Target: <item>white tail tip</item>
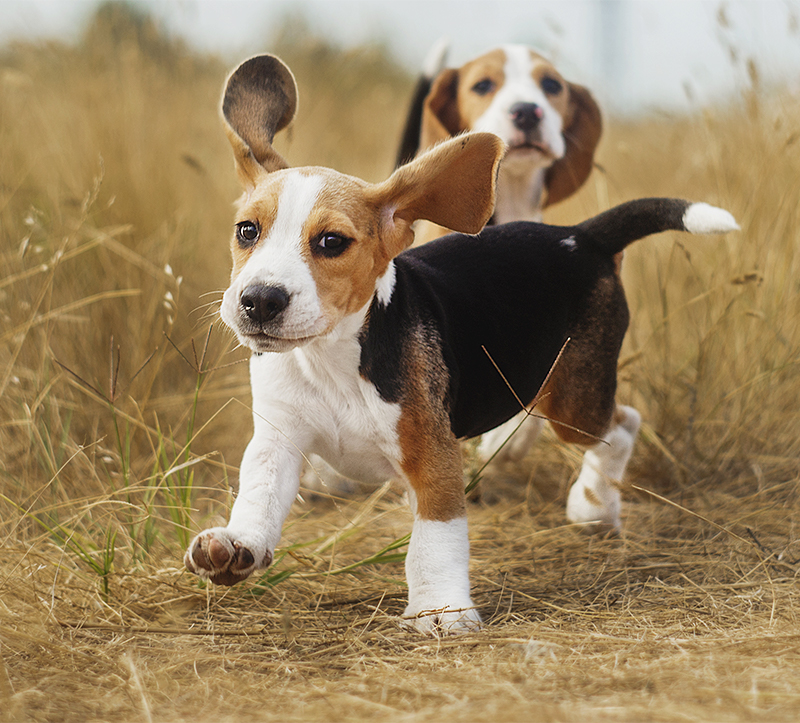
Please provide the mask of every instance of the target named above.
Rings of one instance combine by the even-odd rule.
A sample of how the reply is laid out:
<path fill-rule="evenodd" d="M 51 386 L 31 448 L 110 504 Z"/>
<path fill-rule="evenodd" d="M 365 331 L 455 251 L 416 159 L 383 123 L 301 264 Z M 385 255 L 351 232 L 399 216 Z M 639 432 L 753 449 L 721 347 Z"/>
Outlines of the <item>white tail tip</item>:
<path fill-rule="evenodd" d="M 732 214 L 723 209 L 702 202 L 690 204 L 684 213 L 682 221 L 686 231 L 697 234 L 721 234 L 736 230 L 740 228 Z"/>

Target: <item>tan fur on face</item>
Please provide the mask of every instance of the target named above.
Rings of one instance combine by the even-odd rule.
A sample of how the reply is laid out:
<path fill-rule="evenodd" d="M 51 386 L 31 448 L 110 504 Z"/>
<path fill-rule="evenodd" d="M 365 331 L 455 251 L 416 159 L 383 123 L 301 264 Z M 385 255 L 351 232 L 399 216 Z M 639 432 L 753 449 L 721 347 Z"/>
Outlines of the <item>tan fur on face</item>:
<path fill-rule="evenodd" d="M 474 133 L 444 143 L 397 171 L 383 183 L 373 185 L 330 169 L 315 167 L 279 170 L 263 175 L 255 189 L 248 189 L 238 205 L 237 222 L 250 221 L 258 225 L 260 232 L 258 240 L 252 247 L 242 248 L 234 237 L 232 244 L 233 267 L 232 280 L 236 279 L 253 253 L 268 238 L 280 215 L 281 202 L 291 204 L 291 199 L 283 200 L 284 185 L 289 173 L 321 178 L 320 189 L 310 209 L 304 210 L 305 218 L 289 221 L 294 233 L 299 229 L 299 252 L 314 281 L 322 313 L 319 319 L 321 326 L 313 335 L 328 333 L 343 318 L 362 309 L 371 299 L 376 290 L 376 282 L 387 270 L 389 261 L 413 243 L 412 223 L 420 218 L 444 221 L 466 232 L 476 233 L 486 223 L 493 207 L 496 171 L 503 151 L 501 140 L 491 134 Z M 341 254 L 332 256 L 314 252 L 314 241 L 327 232 L 352 240 Z"/>
<path fill-rule="evenodd" d="M 230 245 L 233 262 L 231 274 L 231 280 L 236 278 L 250 257 L 267 236 L 277 217 L 278 201 L 282 187 L 282 182 L 276 182 L 274 178 L 270 179 L 265 175 L 265 180 L 258 186 L 258 195 L 250 194 L 239 201 L 236 217 L 236 224 L 245 221 L 256 222 L 260 229 L 259 240 L 252 246 L 244 249 L 240 246 L 234 232 Z"/>
<path fill-rule="evenodd" d="M 561 116 L 563 120 L 563 127 L 568 128 L 572 120 L 572 112 L 574 109 L 571 102 L 570 85 L 561 75 L 551 63 L 541 56 L 531 51 L 531 55 L 534 59 L 532 76 L 537 86 L 540 86 L 543 79 L 548 77 L 558 81 L 562 84 L 562 91 L 556 94 L 548 94 L 547 99 L 550 104 Z"/>
<path fill-rule="evenodd" d="M 249 221 L 257 224 L 260 230 L 258 242 L 250 247 L 242 249 L 234 235 L 231 245 L 233 261 L 232 280 L 239 274 L 247 261 L 269 236 L 278 216 L 279 204 L 287 173 L 300 173 L 311 176 L 321 176 L 324 180 L 323 186 L 311 211 L 302 223 L 299 242 L 300 254 L 311 271 L 326 321 L 326 332 L 345 316 L 356 312 L 369 302 L 374 292 L 377 279 L 386 272 L 389 262 L 395 254 L 387 250 L 397 244 L 389 243 L 393 231 L 382 218 L 383 208 L 367 200 L 368 183 L 325 168 L 310 167 L 276 172 L 265 176 L 254 191 L 246 195 L 240 202 L 236 222 Z M 327 257 L 313 252 L 314 240 L 326 233 L 333 233 L 352 240 L 348 248 L 339 256 Z"/>
<path fill-rule="evenodd" d="M 333 321 L 356 312 L 369 302 L 374 292 L 377 279 L 385 273 L 393 254 L 389 251 L 381 207 L 369 203 L 364 195 L 368 183 L 320 168 L 315 170 L 335 176 L 336 181 L 325 184 L 304 228 L 303 252 L 315 281 L 320 300 L 327 317 Z M 328 257 L 313 254 L 312 242 L 322 233 L 336 233 L 353 241 L 340 256 Z"/>
<path fill-rule="evenodd" d="M 503 85 L 505 81 L 504 67 L 506 60 L 505 53 L 499 49 L 491 52 L 465 65 L 458 70 L 459 76 L 457 102 L 459 121 L 458 131 L 466 130 L 472 127 L 474 123 L 488 108 L 497 92 Z M 474 85 L 484 79 L 490 79 L 494 84 L 494 90 L 482 96 L 471 90 Z"/>
<path fill-rule="evenodd" d="M 539 211 L 572 195 L 587 179 L 593 167 L 594 153 L 601 135 L 602 121 L 600 110 L 589 91 L 584 87 L 566 81 L 549 61 L 528 49 L 533 62 L 531 76 L 538 87 L 546 75 L 562 83 L 561 93 L 546 94 L 548 103 L 562 117 L 562 133 L 565 144 L 564 156 L 553 161 L 546 171 L 543 196 L 534 200 Z M 506 52 L 501 48 L 485 54 L 456 69 L 445 69 L 435 78 L 423 105 L 419 149 L 423 151 L 448 138 L 474 128 L 475 124 L 484 114 L 506 81 L 505 74 Z M 445 225 L 423 224 L 417 244 L 447 233 L 451 229 Z M 483 79 L 492 79 L 495 87 L 482 97 L 471 89 Z M 525 218 L 536 218 L 528 213 Z"/>
<path fill-rule="evenodd" d="M 459 131 L 470 129 L 486 110 L 505 81 L 504 66 L 506 62 L 506 53 L 499 49 L 487 54 L 463 66 L 459 71 L 458 106 L 460 125 Z M 535 84 L 539 87 L 544 77 L 550 77 L 561 82 L 564 89 L 556 95 L 547 95 L 548 102 L 564 119 L 564 127 L 568 126 L 570 109 L 568 84 L 552 64 L 544 58 L 533 51 L 529 51 L 533 61 L 532 78 Z M 485 78 L 494 81 L 494 89 L 482 97 L 472 90 L 473 86 Z"/>

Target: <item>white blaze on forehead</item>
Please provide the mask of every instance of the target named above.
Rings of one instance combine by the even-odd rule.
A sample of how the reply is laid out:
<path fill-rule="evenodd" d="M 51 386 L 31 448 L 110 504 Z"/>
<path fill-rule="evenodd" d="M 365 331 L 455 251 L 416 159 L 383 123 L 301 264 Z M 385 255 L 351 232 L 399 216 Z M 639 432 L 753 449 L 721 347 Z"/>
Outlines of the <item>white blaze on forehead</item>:
<path fill-rule="evenodd" d="M 221 316 L 234 329 L 241 319 L 240 296 L 243 290 L 252 284 L 283 287 L 292 301 L 281 317 L 280 336 L 291 338 L 317 334 L 325 324 L 316 285 L 306 258 L 303 253 L 306 242 L 304 228 L 324 183 L 322 176 L 290 171 L 284 176 L 274 223 L 264 231 L 265 235 L 223 296 Z"/>
<path fill-rule="evenodd" d="M 268 256 L 273 260 L 285 256 L 294 256 L 300 252 L 303 242 L 303 229 L 316 202 L 323 184 L 322 176 L 307 176 L 300 173 L 290 173 L 285 177 L 278 203 L 278 212 L 271 228 L 267 231 L 267 235 L 251 258 L 253 261 L 259 254 Z"/>
<path fill-rule="evenodd" d="M 302 256 L 303 239 L 303 230 L 311 211 L 316 203 L 323 184 L 323 177 L 316 175 L 306 175 L 296 172 L 286 174 L 280 194 L 275 222 L 267 231 L 266 235 L 248 261 L 244 270 L 245 276 L 249 270 L 258 274 L 260 281 L 271 283 L 280 283 L 285 286 L 298 270 L 298 264 L 302 266 L 310 279 L 310 271 Z"/>
<path fill-rule="evenodd" d="M 528 93 L 532 97 L 544 98 L 544 94 L 534 80 L 532 74 L 534 66 L 534 60 L 529 49 L 520 45 L 504 45 L 503 50 L 507 59 L 504 66 L 505 85 L 513 87 L 518 94 Z"/>

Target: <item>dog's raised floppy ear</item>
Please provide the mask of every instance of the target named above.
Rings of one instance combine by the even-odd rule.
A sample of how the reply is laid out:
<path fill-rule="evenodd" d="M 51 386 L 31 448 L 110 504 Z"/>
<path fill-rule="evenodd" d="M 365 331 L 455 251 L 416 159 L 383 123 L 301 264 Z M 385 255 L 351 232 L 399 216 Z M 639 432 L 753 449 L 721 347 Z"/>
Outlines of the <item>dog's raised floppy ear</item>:
<path fill-rule="evenodd" d="M 568 83 L 570 93 L 569 116 L 563 132 L 566 143 L 566 151 L 564 156 L 558 160 L 547 170 L 545 183 L 547 190 L 547 197 L 544 206 L 549 206 L 572 195 L 587 179 L 592 169 L 595 150 L 598 144 L 602 129 L 602 121 L 600 109 L 589 91 L 581 86 Z"/>
<path fill-rule="evenodd" d="M 381 217 L 389 255 L 393 256 L 412 244 L 414 236 L 411 226 L 414 221 L 424 219 L 456 231 L 473 234 L 479 232 L 487 222 L 494 210 L 497 170 L 505 151 L 505 145 L 499 137 L 490 133 L 468 133 L 438 144 L 409 163 L 396 170 L 389 179 L 372 187 L 368 193 L 369 200 L 382 209 Z"/>
<path fill-rule="evenodd" d="M 429 93 L 424 101 L 420 137 L 420 149 L 426 149 L 439 142 L 458 134 L 462 129 L 457 100 L 459 74 L 457 69 L 445 69 L 439 73 L 433 82 Z"/>
<path fill-rule="evenodd" d="M 271 147 L 274 135 L 289 124 L 295 115 L 297 104 L 297 86 L 291 71 L 280 59 L 271 55 L 260 55 L 243 62 L 228 78 L 223 96 L 222 111 L 226 132 L 233 148 L 239 179 L 245 187 L 253 187 L 260 175 L 287 167 L 286 161 Z"/>

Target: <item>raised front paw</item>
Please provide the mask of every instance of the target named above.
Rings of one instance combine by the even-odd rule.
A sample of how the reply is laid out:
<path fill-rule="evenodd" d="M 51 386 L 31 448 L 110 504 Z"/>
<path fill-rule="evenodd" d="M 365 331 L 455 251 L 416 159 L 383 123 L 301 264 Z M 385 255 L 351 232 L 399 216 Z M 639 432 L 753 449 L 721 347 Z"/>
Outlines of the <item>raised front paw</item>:
<path fill-rule="evenodd" d="M 184 556 L 184 564 L 188 570 L 217 584 L 230 586 L 244 579 L 257 569 L 268 568 L 272 561 L 272 553 L 267 550 L 260 552 L 252 545 L 246 545 L 234 537 L 228 529 L 220 527 L 206 530 L 201 533 L 193 540 Z"/>

